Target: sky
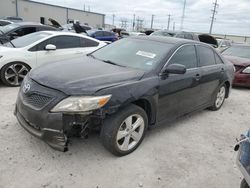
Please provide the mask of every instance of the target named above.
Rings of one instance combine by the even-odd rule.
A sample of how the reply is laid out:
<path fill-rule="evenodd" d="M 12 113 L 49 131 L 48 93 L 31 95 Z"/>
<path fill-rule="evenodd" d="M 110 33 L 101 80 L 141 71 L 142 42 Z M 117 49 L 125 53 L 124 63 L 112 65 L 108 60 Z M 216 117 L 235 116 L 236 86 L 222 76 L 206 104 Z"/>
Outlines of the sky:
<path fill-rule="evenodd" d="M 105 21 L 106 24 L 112 24 L 113 13 L 115 16 L 115 24 L 117 27 L 121 26 L 121 20 L 128 20 L 129 30 L 132 26 L 133 20 L 133 16 L 135 13 L 136 18 L 143 19 L 144 27 L 150 28 L 152 15 L 154 15 L 154 19 L 153 28 L 158 29 L 166 29 L 168 24 L 168 16 L 170 13 L 170 29 L 172 29 L 175 22 L 175 31 L 180 29 L 184 0 L 118 0 L 110 0 L 106 1 L 100 0 L 35 0 L 38 1 L 63 6 L 80 9 L 84 10 L 84 4 L 87 11 L 90 7 L 90 11 L 106 14 Z M 214 23 L 213 30 L 213 34 L 233 34 L 245 36 L 250 36 L 250 13 L 249 9 L 250 5 L 250 0 L 218 0 L 219 5 L 217 9 L 216 19 Z M 188 31 L 201 32 L 208 33 L 210 26 L 214 0 L 186 0 L 186 6 L 183 30 Z"/>

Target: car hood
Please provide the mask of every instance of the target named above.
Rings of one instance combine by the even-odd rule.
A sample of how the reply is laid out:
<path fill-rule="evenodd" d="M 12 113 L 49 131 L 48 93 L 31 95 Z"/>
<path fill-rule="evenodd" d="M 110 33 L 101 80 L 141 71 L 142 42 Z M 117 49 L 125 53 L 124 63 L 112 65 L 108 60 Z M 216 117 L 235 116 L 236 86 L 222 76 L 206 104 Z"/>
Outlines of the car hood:
<path fill-rule="evenodd" d="M 225 58 L 229 61 L 235 65 L 247 67 L 248 66 L 250 66 L 250 59 L 237 57 L 235 56 L 224 56 L 224 58 Z"/>
<path fill-rule="evenodd" d="M 144 75 L 144 71 L 123 67 L 118 66 L 106 63 L 87 56 L 83 58 L 75 58 L 70 60 L 57 62 L 49 64 L 47 64 L 32 70 L 30 73 L 30 78 L 40 84 L 44 86 L 59 90 L 63 92 L 68 95 L 92 95 L 99 91 L 103 89 L 138 80 Z"/>

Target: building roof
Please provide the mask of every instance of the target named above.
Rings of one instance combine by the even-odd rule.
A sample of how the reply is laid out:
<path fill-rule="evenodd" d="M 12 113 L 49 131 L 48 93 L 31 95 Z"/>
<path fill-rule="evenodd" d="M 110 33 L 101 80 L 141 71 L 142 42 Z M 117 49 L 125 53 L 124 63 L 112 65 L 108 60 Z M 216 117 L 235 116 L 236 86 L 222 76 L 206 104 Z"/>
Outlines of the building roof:
<path fill-rule="evenodd" d="M 79 11 L 87 13 L 95 14 L 103 16 L 105 16 L 105 14 L 88 11 L 85 11 L 80 9 L 72 8 L 63 6 L 50 4 L 42 2 L 38 2 L 33 0 L 28 0 L 28 2 L 39 4 L 44 5 L 56 7 L 61 8 L 66 8 L 64 9 Z"/>

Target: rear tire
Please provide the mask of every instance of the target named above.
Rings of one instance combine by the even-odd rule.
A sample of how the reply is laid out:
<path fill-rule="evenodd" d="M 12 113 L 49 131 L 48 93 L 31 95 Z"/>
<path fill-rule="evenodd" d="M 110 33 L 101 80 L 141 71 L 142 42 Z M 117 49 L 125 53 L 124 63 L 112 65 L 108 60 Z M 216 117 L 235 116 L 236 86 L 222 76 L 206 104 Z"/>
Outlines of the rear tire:
<path fill-rule="evenodd" d="M 141 108 L 133 104 L 132 104 L 119 111 L 115 114 L 110 116 L 105 119 L 101 131 L 101 137 L 102 143 L 106 149 L 116 156 L 123 156 L 128 154 L 134 151 L 141 143 L 145 135 L 148 125 L 148 118 L 146 112 Z"/>
<path fill-rule="evenodd" d="M 244 178 L 241 182 L 240 188 L 250 188 L 245 179 Z"/>
<path fill-rule="evenodd" d="M 213 106 L 212 106 L 207 109 L 214 111 L 215 111 L 219 110 L 222 106 L 224 102 L 226 95 L 227 89 L 225 84 L 221 86 L 220 87 L 217 91 L 213 102 Z"/>
<path fill-rule="evenodd" d="M 30 71 L 30 67 L 27 64 L 19 62 L 11 62 L 13 63 L 9 63 L 2 67 L 1 71 L 0 72 L 0 76 L 3 83 L 8 86 L 15 87 L 20 86 L 24 78 L 28 73 Z"/>

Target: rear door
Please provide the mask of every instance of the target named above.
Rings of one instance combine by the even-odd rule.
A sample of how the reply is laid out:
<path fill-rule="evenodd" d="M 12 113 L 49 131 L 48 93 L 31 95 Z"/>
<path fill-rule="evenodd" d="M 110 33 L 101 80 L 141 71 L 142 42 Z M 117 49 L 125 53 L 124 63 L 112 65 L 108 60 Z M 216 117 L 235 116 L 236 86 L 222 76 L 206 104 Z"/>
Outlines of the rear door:
<path fill-rule="evenodd" d="M 97 48 L 98 50 L 99 42 L 86 38 L 82 37 L 80 38 L 81 44 L 81 49 L 79 49 L 80 52 L 81 50 L 83 54 L 87 54 L 96 50 Z"/>
<path fill-rule="evenodd" d="M 204 103 L 208 103 L 211 102 L 213 96 L 218 87 L 222 81 L 224 73 L 224 65 L 221 60 L 220 62 L 217 58 L 221 58 L 211 49 L 211 47 L 200 45 L 196 45 L 197 50 L 199 59 L 199 66 L 201 70 L 201 74 L 202 76 L 200 80 L 201 88 L 201 95 L 203 99 L 204 97 Z M 217 59 L 217 63 L 216 60 L 216 58 Z"/>
<path fill-rule="evenodd" d="M 115 37 L 111 32 L 103 31 L 103 36 L 104 34 L 103 40 L 105 41 L 109 41 L 113 42 Z"/>
<path fill-rule="evenodd" d="M 72 36 L 57 36 L 43 42 L 38 45 L 37 46 L 37 64 L 38 66 L 45 63 L 58 61 L 70 59 L 76 57 L 80 57 L 84 55 L 84 51 L 82 49 L 81 44 L 80 37 Z M 56 50 L 47 51 L 45 48 L 47 44 L 52 44 L 56 46 Z"/>
<path fill-rule="evenodd" d="M 195 109 L 199 106 L 201 102 L 200 93 L 200 87 L 199 83 L 200 75 L 200 70 L 198 67 L 198 62 L 197 57 L 196 50 L 194 45 L 185 45 L 176 51 L 176 52 L 171 58 L 167 64 L 167 66 L 171 64 L 181 64 L 186 66 L 187 70 L 185 74 L 169 74 L 167 78 L 165 79 L 160 78 L 159 96 L 158 105 L 157 117 L 158 121 L 169 120 L 175 119 L 175 118 L 191 111 Z"/>

